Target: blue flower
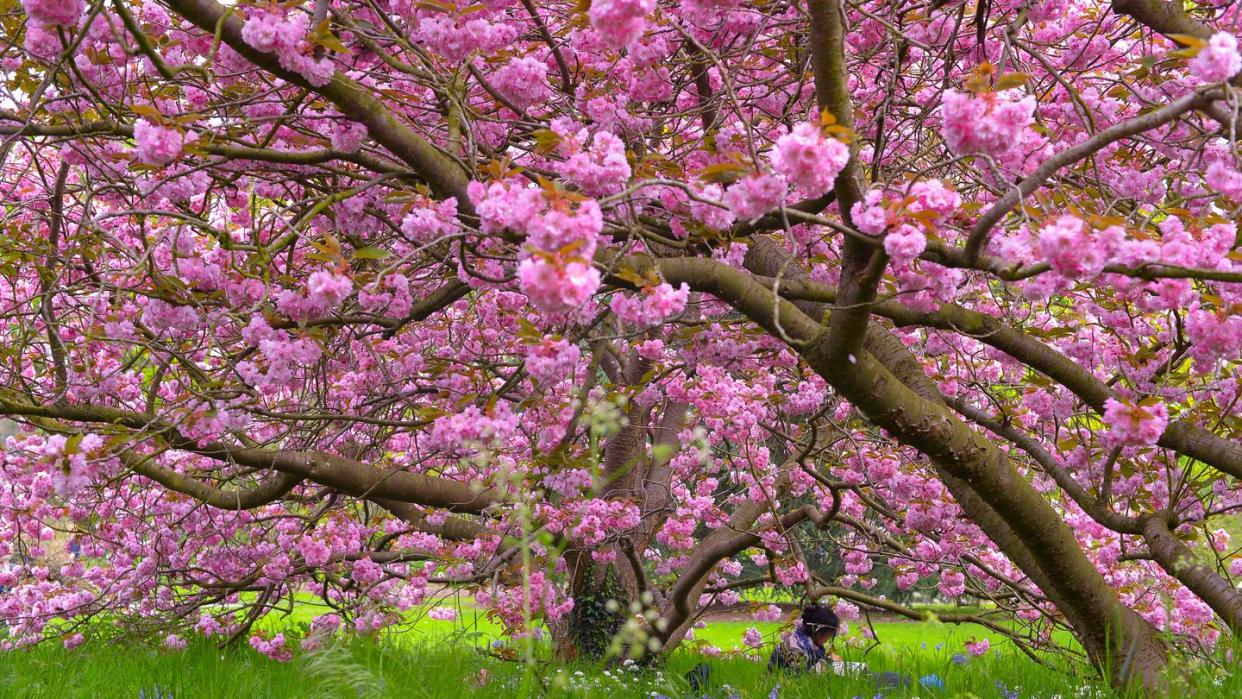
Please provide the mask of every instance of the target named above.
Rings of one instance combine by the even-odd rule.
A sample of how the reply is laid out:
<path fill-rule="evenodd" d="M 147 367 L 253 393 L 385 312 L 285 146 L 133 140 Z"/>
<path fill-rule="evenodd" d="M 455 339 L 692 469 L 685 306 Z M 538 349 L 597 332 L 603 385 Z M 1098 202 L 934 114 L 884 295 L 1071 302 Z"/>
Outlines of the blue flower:
<path fill-rule="evenodd" d="M 1016 689 L 1012 690 L 1002 683 L 1000 680 L 995 681 L 995 685 L 998 690 L 1005 699 L 1019 699 L 1019 694 Z"/>

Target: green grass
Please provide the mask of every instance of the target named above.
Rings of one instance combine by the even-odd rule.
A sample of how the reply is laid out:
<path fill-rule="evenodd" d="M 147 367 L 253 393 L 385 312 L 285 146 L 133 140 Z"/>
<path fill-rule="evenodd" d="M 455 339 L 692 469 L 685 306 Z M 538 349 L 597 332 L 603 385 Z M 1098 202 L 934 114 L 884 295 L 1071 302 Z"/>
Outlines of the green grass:
<path fill-rule="evenodd" d="M 387 640 L 397 645 L 416 646 L 431 642 L 439 642 L 447 637 L 476 639 L 484 643 L 503 638 L 501 626 L 484 616 L 468 597 L 446 597 L 406 613 L 408 621 L 387 634 Z M 934 622 L 883 621 L 872 624 L 879 643 L 875 652 L 889 653 L 907 650 L 962 652 L 967 641 L 987 638 L 995 649 L 1012 648 L 1011 642 L 1001 635 L 974 624 L 949 624 Z M 742 645 L 742 637 L 748 627 L 755 626 L 768 639 L 774 641 L 787 626 L 779 622 L 733 621 L 711 620 L 706 629 L 695 630 L 695 638 L 725 651 L 738 650 Z M 288 613 L 272 612 L 257 624 L 258 628 L 273 631 L 309 624 L 315 616 L 326 613 L 331 610 L 310 595 L 299 595 L 296 603 Z M 863 637 L 861 631 L 867 625 L 860 621 L 851 623 L 848 638 L 838 639 L 842 645 L 872 646 L 870 640 Z M 458 617 L 455 621 L 437 621 L 426 616 L 426 611 L 435 606 L 448 606 L 457 609 Z M 1059 631 L 1053 637 L 1059 644 L 1074 645 L 1072 635 Z M 943 609 L 928 608 L 934 611 L 958 611 L 947 607 Z"/>
<path fill-rule="evenodd" d="M 550 661 L 547 643 L 535 644 L 535 663 L 501 660 L 490 651 L 501 630 L 466 602 L 441 601 L 460 610 L 457 621 L 435 621 L 424 614 L 433 605 L 412 611 L 406 624 L 372 638 L 354 637 L 314 653 L 297 653 L 289 664 L 272 661 L 244 646 L 223 651 L 205 640 L 195 640 L 185 652 L 166 652 L 153 643 L 92 641 L 73 651 L 52 643 L 0 654 L 0 698 L 148 697 L 204 698 L 381 697 L 652 697 L 654 693 L 674 699 L 689 697 L 685 674 L 698 663 L 709 664 L 716 689 L 709 697 L 766 698 L 779 683 L 779 698 L 808 697 L 958 697 L 999 698 L 1011 691 L 1022 697 L 1110 697 L 1099 681 L 1072 673 L 1050 660 L 1051 666 L 1037 665 L 1002 638 L 976 627 L 927 622 L 875 622 L 879 645 L 856 636 L 839 640 L 835 648 L 846 661 L 866 663 L 869 673 L 896 672 L 915 679 L 934 673 L 944 680 L 947 688 L 937 691 L 918 686 L 878 689 L 871 675 L 840 677 L 833 675 L 769 676 L 763 661 L 734 651 L 748 626 L 758 626 L 774 643 L 782 626 L 745 621 L 712 621 L 696 632 L 696 640 L 666 657 L 660 666 L 645 670 L 587 663 L 566 664 Z M 1242 673 L 1216 676 L 1203 666 L 1180 670 L 1176 696 L 1242 697 Z M 273 613 L 260 622 L 265 629 L 293 631 L 324 611 L 300 600 L 285 614 Z M 993 651 L 962 666 L 951 661 L 968 639 L 990 638 Z M 706 643 L 725 650 L 721 657 L 707 657 L 697 650 Z"/>
<path fill-rule="evenodd" d="M 446 642 L 407 646 L 359 638 L 316 654 L 297 656 L 290 664 L 270 661 L 244 647 L 225 652 L 201 641 L 180 653 L 167 653 L 136 645 L 97 645 L 70 652 L 49 644 L 0 656 L 0 697 L 137 697 L 142 690 L 149 698 L 157 688 L 180 699 L 195 697 L 350 697 L 505 697 L 540 695 L 556 697 L 650 697 L 652 691 L 679 699 L 688 691 L 684 675 L 698 662 L 708 662 L 716 685 L 727 684 L 742 697 L 767 697 L 775 684 L 781 684 L 780 697 L 874 696 L 877 690 L 872 679 L 829 676 L 775 676 L 767 674 L 763 664 L 739 657 L 706 658 L 689 652 L 674 653 L 660 669 L 636 671 L 589 664 L 555 665 L 543 661 L 528 669 L 524 664 L 497 660 L 459 643 Z M 1001 654 L 959 668 L 941 651 L 868 656 L 871 671 L 895 670 L 915 677 L 935 671 L 949 685 L 943 696 L 998 696 L 997 680 L 1027 696 L 1077 696 L 1082 684 L 1061 673 L 1035 672 Z M 887 690 L 888 697 L 931 696 L 925 688 Z"/>

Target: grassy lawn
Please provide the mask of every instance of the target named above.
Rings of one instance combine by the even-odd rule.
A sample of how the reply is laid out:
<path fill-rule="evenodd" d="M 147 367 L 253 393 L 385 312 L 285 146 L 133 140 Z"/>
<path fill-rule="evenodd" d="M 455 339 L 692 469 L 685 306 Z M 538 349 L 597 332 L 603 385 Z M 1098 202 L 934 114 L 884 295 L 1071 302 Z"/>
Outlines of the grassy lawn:
<path fill-rule="evenodd" d="M 877 684 L 868 677 L 807 676 L 768 676 L 762 664 L 739 657 L 706 658 L 689 652 L 674 653 L 660 669 L 641 671 L 605 668 L 587 664 L 563 666 L 541 663 L 529 669 L 523 664 L 498 660 L 448 640 L 412 647 L 358 638 L 316 654 L 296 656 L 290 664 L 270 661 L 245 647 L 224 653 L 208 643 L 195 643 L 182 653 L 168 653 L 138 646 L 97 645 L 69 652 L 51 644 L 0 656 L 0 697 L 120 697 L 155 696 L 156 689 L 179 699 L 194 697 L 459 697 L 465 695 L 483 697 L 543 696 L 564 697 L 652 697 L 652 692 L 675 699 L 687 696 L 686 672 L 701 661 L 710 665 L 717 696 L 768 697 L 779 683 L 779 697 L 875 697 Z M 911 653 L 898 657 L 874 654 L 866 659 L 872 671 L 896 670 L 915 677 L 936 672 L 948 686 L 942 692 L 920 687 L 884 689 L 887 697 L 967 696 L 1000 697 L 1002 688 L 1025 696 L 1088 696 L 1081 681 L 997 654 L 958 668 L 941 653 Z"/>
<path fill-rule="evenodd" d="M 500 629 L 469 604 L 445 600 L 439 603 L 459 608 L 456 621 L 436 621 L 425 616 L 430 606 L 412 612 L 405 626 L 368 639 L 355 637 L 312 654 L 297 653 L 289 664 L 272 661 L 244 646 L 223 651 L 205 640 L 194 641 L 183 653 L 166 652 L 153 644 L 90 642 L 73 651 L 53 643 L 0 655 L 0 697 L 138 697 L 187 698 L 382 697 L 664 697 L 678 699 L 691 697 L 685 673 L 701 662 L 710 666 L 713 689 L 706 696 L 767 699 L 776 688 L 778 697 L 924 697 L 1110 697 L 1098 682 L 1066 672 L 1062 667 L 1037 665 L 1002 639 L 974 626 L 887 621 L 874 623 L 880 645 L 856 637 L 839 641 L 836 647 L 845 660 L 865 663 L 869 672 L 859 675 L 769 676 L 764 663 L 735 651 L 749 625 L 762 629 L 770 645 L 779 636 L 780 624 L 716 619 L 695 633 L 697 641 L 668 656 L 660 666 L 645 670 L 585 663 L 567 665 L 550 662 L 546 642 L 535 645 L 536 662 L 530 665 L 496 658 L 490 651 Z M 1216 680 L 1201 669 L 1182 674 L 1195 686 L 1181 687 L 1176 696 L 1242 696 L 1242 674 Z M 290 629 L 306 624 L 323 610 L 301 601 L 286 614 L 271 614 L 259 624 L 269 630 Z M 992 651 L 961 666 L 951 660 L 967 640 L 985 638 L 992 640 Z M 870 673 L 897 672 L 913 681 L 907 687 L 882 687 Z M 725 652 L 716 658 L 698 653 L 696 645 L 712 644 Z M 943 690 L 919 685 L 918 680 L 934 673 L 944 685 Z"/>
<path fill-rule="evenodd" d="M 469 598 L 447 597 L 407 613 L 408 621 L 387 635 L 387 641 L 399 646 L 420 646 L 441 641 L 447 637 L 469 641 L 476 645 L 484 645 L 501 638 L 501 627 L 481 613 Z M 872 653 L 900 653 L 910 651 L 943 651 L 947 653 L 964 652 L 964 644 L 968 641 L 987 638 L 995 649 L 1011 648 L 1009 641 L 1000 635 L 973 624 L 915 623 L 904 621 L 876 621 L 872 625 L 880 643 Z M 758 628 L 769 642 L 774 642 L 787 627 L 779 622 L 741 621 L 710 619 L 706 628 L 696 629 L 694 638 L 726 651 L 740 650 L 744 632 L 751 626 Z M 315 616 L 329 612 L 328 608 L 308 595 L 299 599 L 289 612 L 273 612 L 266 617 L 256 626 L 273 631 L 309 624 Z M 865 622 L 852 622 L 848 638 L 839 639 L 840 645 L 855 644 L 864 647 L 874 645 L 860 633 Z M 457 612 L 457 620 L 440 621 L 426 617 L 426 612 L 434 606 L 453 607 Z M 1059 631 L 1056 640 L 1061 643 L 1072 643 L 1072 637 Z"/>

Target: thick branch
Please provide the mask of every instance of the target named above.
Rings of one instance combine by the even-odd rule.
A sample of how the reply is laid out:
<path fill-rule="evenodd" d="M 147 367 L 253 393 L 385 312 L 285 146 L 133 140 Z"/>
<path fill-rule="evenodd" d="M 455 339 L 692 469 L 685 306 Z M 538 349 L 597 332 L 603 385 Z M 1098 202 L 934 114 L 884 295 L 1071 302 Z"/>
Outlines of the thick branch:
<path fill-rule="evenodd" d="M 318 93 L 330 101 L 346 116 L 365 125 L 371 138 L 383 145 L 425 179 L 435 192 L 442 197 L 457 197 L 459 210 L 471 212 L 470 200 L 466 195 L 467 175 L 452 161 L 410 128 L 361 85 L 341 72 L 336 72 L 329 83 L 320 87 L 311 86 L 301 75 L 287 71 L 281 67 L 275 55 L 254 49 L 242 39 L 242 20 L 214 0 L 167 0 L 167 5 L 175 12 L 208 33 L 216 34 L 218 28 L 222 41 L 257 66 L 287 81 Z"/>
<path fill-rule="evenodd" d="M 1090 138 L 1072 147 L 1057 153 L 1039 165 L 1034 172 L 1008 191 L 980 217 L 974 226 L 965 245 L 965 253 L 968 260 L 977 259 L 993 227 L 1018 205 L 1021 200 L 1035 191 L 1050 177 L 1060 169 L 1089 157 L 1112 143 L 1159 127 L 1171 122 L 1189 111 L 1202 107 L 1215 99 L 1212 92 L 1196 92 L 1185 96 L 1157 110 L 1128 119 L 1099 132 Z"/>

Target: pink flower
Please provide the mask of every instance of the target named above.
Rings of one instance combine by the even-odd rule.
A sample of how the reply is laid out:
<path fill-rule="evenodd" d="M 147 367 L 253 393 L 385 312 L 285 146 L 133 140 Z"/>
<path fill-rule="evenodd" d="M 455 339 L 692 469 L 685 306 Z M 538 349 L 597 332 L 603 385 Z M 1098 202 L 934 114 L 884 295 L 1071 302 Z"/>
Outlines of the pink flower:
<path fill-rule="evenodd" d="M 1210 164 L 1207 169 L 1205 176 L 1205 181 L 1211 188 L 1235 201 L 1242 201 L 1242 173 L 1222 162 L 1217 161 Z"/>
<path fill-rule="evenodd" d="M 961 197 L 957 192 L 945 186 L 939 179 L 917 181 L 910 188 L 909 195 L 916 200 L 907 206 L 911 212 L 932 211 L 940 217 L 947 217 L 954 213 L 961 204 Z"/>
<path fill-rule="evenodd" d="M 457 614 L 456 610 L 450 607 L 442 606 L 438 606 L 428 611 L 428 616 L 433 619 L 441 621 L 451 621 L 457 618 Z"/>
<path fill-rule="evenodd" d="M 949 90 L 944 93 L 941 110 L 944 137 L 950 150 L 959 155 L 978 153 L 999 157 L 1007 155 L 1021 145 L 1023 133 L 1033 122 L 1036 103 L 1033 96 L 1019 97 L 1016 89 L 995 93 L 991 92 L 975 95 Z"/>
<path fill-rule="evenodd" d="M 990 642 L 988 638 L 984 638 L 977 641 L 969 641 L 964 644 L 971 656 L 980 657 L 987 653 L 990 647 Z"/>
<path fill-rule="evenodd" d="M 459 228 L 457 218 L 457 201 L 455 197 L 451 197 L 437 204 L 430 202 L 426 205 L 413 207 L 402 220 L 401 230 L 417 243 L 424 244 L 429 243 L 439 238 L 456 232 Z"/>
<path fill-rule="evenodd" d="M 164 647 L 170 650 L 177 651 L 184 650 L 188 645 L 185 639 L 175 634 L 168 634 L 165 638 L 163 643 Z"/>
<path fill-rule="evenodd" d="M 645 287 L 640 294 L 632 296 L 617 294 L 612 297 L 610 307 L 621 320 L 639 327 L 651 327 L 659 324 L 683 311 L 688 299 L 689 288 L 684 282 L 676 290 L 666 282 L 654 287 Z"/>
<path fill-rule="evenodd" d="M 85 9 L 84 0 L 21 0 L 28 17 L 44 25 L 74 25 L 82 15 Z"/>
<path fill-rule="evenodd" d="M 946 570 L 940 574 L 939 592 L 946 597 L 958 597 L 965 593 L 965 580 L 964 575 L 961 571 L 955 570 Z"/>
<path fill-rule="evenodd" d="M 581 355 L 581 349 L 563 339 L 552 339 L 548 338 L 530 348 L 525 361 L 525 367 L 528 373 L 542 384 L 554 384 L 572 372 Z"/>
<path fill-rule="evenodd" d="M 578 186 L 586 193 L 593 196 L 604 196 L 618 193 L 623 190 L 631 175 L 631 168 L 628 161 L 624 141 L 608 131 L 599 131 L 594 136 L 590 146 L 575 153 L 556 168 L 562 175 Z"/>
<path fill-rule="evenodd" d="M 595 0 L 591 3 L 588 15 L 591 25 L 599 34 L 604 43 L 614 49 L 626 48 L 635 42 L 645 31 L 647 24 L 647 16 L 654 11 L 656 4 L 655 0 Z"/>
<path fill-rule="evenodd" d="M 600 272 L 584 260 L 563 261 L 559 256 L 541 256 L 523 259 L 518 270 L 520 288 L 537 308 L 551 312 L 565 312 L 578 308 L 588 300 L 600 286 L 601 281 Z"/>
<path fill-rule="evenodd" d="M 774 622 L 779 620 L 783 617 L 783 613 L 779 607 L 770 603 L 767 607 L 757 610 L 752 614 L 752 618 L 758 621 Z"/>
<path fill-rule="evenodd" d="M 693 200 L 689 202 L 690 215 L 696 220 L 712 229 L 723 230 L 732 224 L 734 220 L 734 216 L 729 208 L 709 202 L 717 202 L 723 197 L 722 185 L 711 183 L 700 187 L 697 193 L 699 198 L 708 200 L 708 202 Z"/>
<path fill-rule="evenodd" d="M 1114 446 L 1141 446 L 1155 444 L 1163 433 L 1169 419 L 1167 407 L 1162 403 L 1149 400 L 1136 404 L 1111 398 L 1106 401 L 1103 419 L 1109 429 L 1104 440 Z"/>
<path fill-rule="evenodd" d="M 33 56 L 49 60 L 57 56 L 64 47 L 59 36 L 47 26 L 33 22 L 27 24 L 25 38 L 23 46 Z"/>
<path fill-rule="evenodd" d="M 323 270 L 318 270 L 309 277 L 307 285 L 307 300 L 320 313 L 326 313 L 335 307 L 353 292 L 353 280 L 347 276 Z"/>
<path fill-rule="evenodd" d="M 1089 278 L 1099 274 L 1105 265 L 1124 241 L 1125 234 L 1124 229 L 1114 226 L 1095 233 L 1080 219 L 1071 215 L 1064 215 L 1039 230 L 1039 252 L 1055 272 L 1066 278 Z"/>
<path fill-rule="evenodd" d="M 537 216 L 532 216 L 527 223 L 527 241 L 530 245 L 543 251 L 553 253 L 560 252 L 569 253 L 584 258 L 589 258 L 595 254 L 595 248 L 599 241 L 600 231 L 604 229 L 604 216 L 595 200 L 589 199 L 578 205 L 578 209 L 566 210 L 562 207 L 557 207 Z"/>
<path fill-rule="evenodd" d="M 746 629 L 743 636 L 743 643 L 748 647 L 757 649 L 763 645 L 763 635 L 757 628 L 752 626 Z"/>
<path fill-rule="evenodd" d="M 153 165 L 162 166 L 172 162 L 180 157 L 184 145 L 187 140 L 186 136 L 177 129 L 152 123 L 140 118 L 133 127 L 138 159 L 142 162 Z"/>
<path fill-rule="evenodd" d="M 543 62 L 531 57 L 527 56 L 510 60 L 492 75 L 492 85 L 506 99 L 520 110 L 524 111 L 545 101 L 551 97 L 552 91 L 546 80 L 547 67 Z"/>
<path fill-rule="evenodd" d="M 903 224 L 884 237 L 884 248 L 895 264 L 904 265 L 917 258 L 926 248 L 926 235 L 917 227 L 907 224 Z"/>
<path fill-rule="evenodd" d="M 795 126 L 793 130 L 779 138 L 770 157 L 773 170 L 811 197 L 822 196 L 833 184 L 836 177 L 849 161 L 849 148 L 841 141 L 825 136 L 816 124 L 804 122 Z"/>
<path fill-rule="evenodd" d="M 1242 69 L 1242 56 L 1239 52 L 1236 36 L 1225 32 L 1219 32 L 1210 37 L 1209 41 L 1187 65 L 1192 76 L 1204 83 L 1217 83 L 1229 80 Z"/>
<path fill-rule="evenodd" d="M 781 179 L 772 175 L 759 173 L 751 175 L 736 182 L 725 192 L 723 201 L 738 219 L 751 221 L 777 208 L 785 196 L 787 186 Z"/>
<path fill-rule="evenodd" d="M 309 566 L 316 567 L 326 564 L 331 558 L 331 549 L 325 544 L 309 537 L 304 537 L 296 546 L 297 551 L 302 555 L 304 563 Z"/>
<path fill-rule="evenodd" d="M 518 33 L 514 27 L 504 22 L 492 22 L 484 19 L 474 18 L 459 24 L 453 18 L 446 16 L 437 16 L 420 19 L 414 34 L 415 39 L 450 62 L 459 63 L 469 54 L 476 51 L 485 54 L 492 53 L 506 46 L 516 38 Z"/>
<path fill-rule="evenodd" d="M 313 86 L 320 87 L 328 83 L 334 75 L 335 69 L 331 58 L 324 56 L 317 59 L 312 56 L 312 45 L 307 39 L 309 20 L 305 14 L 293 12 L 286 15 L 278 11 L 260 11 L 251 15 L 243 26 L 241 39 L 256 50 L 275 54 L 282 68 L 300 75 Z"/>
<path fill-rule="evenodd" d="M 270 640 L 264 639 L 262 636 L 256 635 L 249 637 L 249 643 L 252 648 L 274 660 L 282 662 L 288 662 L 291 658 L 291 654 L 290 650 L 286 648 L 286 640 L 283 633 L 278 633 Z"/>
<path fill-rule="evenodd" d="M 353 562 L 351 570 L 351 577 L 357 582 L 362 585 L 370 585 L 375 583 L 382 579 L 384 573 L 382 568 L 368 557 L 364 556 Z"/>
<path fill-rule="evenodd" d="M 1242 316 L 1230 313 L 1223 313 L 1202 308 L 1196 303 L 1191 306 L 1186 317 L 1186 333 L 1192 344 L 1192 352 L 1197 357 L 1231 359 L 1237 357 L 1242 348 Z"/>
<path fill-rule="evenodd" d="M 330 137 L 332 148 L 340 152 L 349 153 L 357 151 L 369 133 L 365 125 L 357 122 L 348 121 L 341 123 L 337 123 L 333 125 Z"/>

